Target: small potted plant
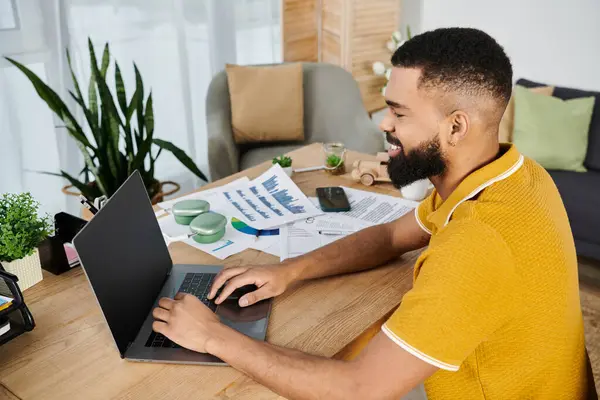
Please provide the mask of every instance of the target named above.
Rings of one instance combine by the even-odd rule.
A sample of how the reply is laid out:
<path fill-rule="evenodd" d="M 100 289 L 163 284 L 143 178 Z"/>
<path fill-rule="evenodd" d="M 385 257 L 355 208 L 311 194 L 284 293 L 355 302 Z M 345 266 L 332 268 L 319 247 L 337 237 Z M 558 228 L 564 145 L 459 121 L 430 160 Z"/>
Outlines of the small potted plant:
<path fill-rule="evenodd" d="M 49 216 L 42 217 L 38 216 L 39 203 L 34 200 L 30 193 L 21 194 L 4 194 L 0 199 L 0 261 L 6 271 L 15 275 L 19 278 L 18 284 L 21 290 L 25 290 L 42 280 L 42 272 L 37 245 L 53 232 Z"/>
<path fill-rule="evenodd" d="M 283 169 L 288 176 L 291 177 L 293 172 L 292 167 L 292 158 L 288 156 L 282 155 L 281 156 L 273 158 L 272 163 L 275 164 L 279 164 Z"/>

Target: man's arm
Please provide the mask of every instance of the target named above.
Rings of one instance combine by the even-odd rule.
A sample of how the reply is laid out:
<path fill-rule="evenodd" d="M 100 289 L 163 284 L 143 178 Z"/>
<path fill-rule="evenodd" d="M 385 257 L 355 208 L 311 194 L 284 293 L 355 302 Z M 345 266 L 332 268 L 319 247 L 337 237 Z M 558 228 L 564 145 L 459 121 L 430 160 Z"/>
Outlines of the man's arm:
<path fill-rule="evenodd" d="M 215 301 L 218 304 L 225 300 L 234 290 L 242 286 L 255 284 L 259 289 L 246 295 L 240 299 L 240 306 L 251 305 L 261 300 L 281 294 L 293 282 L 340 274 L 360 271 L 376 267 L 406 252 L 418 249 L 428 244 L 430 235 L 418 226 L 414 213 L 410 212 L 394 222 L 367 228 L 302 256 L 287 260 L 280 265 L 253 267 L 242 266 L 222 270 L 215 279 L 208 298 L 214 298 L 218 290 L 224 285 L 223 289 Z"/>
<path fill-rule="evenodd" d="M 227 333 L 221 334 L 219 338 L 209 342 L 207 350 L 258 382 L 288 399 L 328 399 L 332 400 L 399 399 L 436 371 L 437 368 L 408 353 L 380 332 L 355 361 L 333 360 L 271 345 L 251 339 L 227 327 Z"/>
<path fill-rule="evenodd" d="M 367 228 L 312 252 L 285 262 L 295 273 L 296 280 L 305 280 L 371 269 L 407 252 L 421 248 L 428 244 L 430 235 L 420 228 L 412 211 L 393 222 Z"/>
<path fill-rule="evenodd" d="M 152 326 L 155 331 L 163 334 L 175 342 L 191 350 L 213 354 L 265 386 L 290 399 L 341 399 L 345 400 L 360 399 L 398 399 L 435 372 L 437 368 L 408 353 L 381 332 L 373 339 L 357 359 L 350 361 L 333 360 L 279 347 L 252 339 L 220 323 L 217 317 L 194 296 L 178 294 L 175 300 L 164 298 L 159 301 L 159 307 L 152 312 L 156 320 Z"/>

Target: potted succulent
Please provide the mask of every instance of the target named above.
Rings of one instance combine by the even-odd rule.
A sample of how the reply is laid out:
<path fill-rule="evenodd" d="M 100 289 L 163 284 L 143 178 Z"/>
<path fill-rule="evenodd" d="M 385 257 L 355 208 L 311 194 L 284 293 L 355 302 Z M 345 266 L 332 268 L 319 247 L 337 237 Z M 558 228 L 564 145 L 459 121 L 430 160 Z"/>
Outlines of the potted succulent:
<path fill-rule="evenodd" d="M 6 271 L 15 275 L 19 278 L 18 284 L 21 290 L 25 290 L 42 280 L 42 272 L 37 245 L 53 232 L 49 216 L 42 217 L 38 216 L 39 203 L 34 200 L 30 193 L 21 194 L 4 194 L 0 199 L 0 261 Z"/>
<path fill-rule="evenodd" d="M 57 93 L 25 66 L 9 58 L 6 59 L 23 72 L 33 85 L 38 94 L 63 123 L 68 132 L 77 143 L 85 161 L 85 165 L 77 178 L 62 170 L 59 174 L 51 174 L 63 177 L 71 184 L 62 189 L 67 194 L 80 194 L 69 191 L 69 187 L 74 187 L 90 201 L 103 195 L 110 197 L 121 185 L 133 171 L 138 170 L 141 174 L 152 203 L 161 202 L 164 195 L 172 194 L 163 192 L 163 185 L 170 183 L 175 185 L 177 190 L 179 185 L 172 182 L 160 182 L 154 178 L 156 161 L 163 150 L 169 151 L 194 174 L 203 180 L 208 180 L 188 155 L 172 143 L 154 137 L 154 117 L 152 95 L 151 91 L 146 98 L 141 74 L 134 62 L 134 67 L 136 86 L 133 95 L 128 98 L 118 63 L 114 61 L 115 95 L 108 86 L 106 78 L 111 58 L 108 44 L 105 45 L 102 59 L 99 66 L 91 40 L 88 40 L 91 70 L 90 81 L 86 89 L 86 99 L 72 69 L 70 56 L 67 49 L 67 58 L 73 82 L 74 91 L 68 91 L 71 97 L 81 110 L 87 125 L 87 130 L 75 119 L 74 115 Z"/>
<path fill-rule="evenodd" d="M 291 177 L 293 172 L 292 165 L 292 158 L 288 156 L 282 155 L 281 156 L 273 158 L 272 163 L 273 164 L 279 164 L 283 169 L 288 176 Z"/>

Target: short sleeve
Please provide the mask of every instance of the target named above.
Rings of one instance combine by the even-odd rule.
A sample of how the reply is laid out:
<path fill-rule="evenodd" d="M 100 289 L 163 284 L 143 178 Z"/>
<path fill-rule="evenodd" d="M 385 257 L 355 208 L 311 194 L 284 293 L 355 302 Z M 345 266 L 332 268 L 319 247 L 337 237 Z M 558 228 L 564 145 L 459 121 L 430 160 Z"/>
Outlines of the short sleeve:
<path fill-rule="evenodd" d="M 435 209 L 435 201 L 437 192 L 434 190 L 431 194 L 418 205 L 415 209 L 415 215 L 417 222 L 422 229 L 426 232 L 431 235 L 433 230 L 433 224 L 428 221 L 427 218 Z"/>
<path fill-rule="evenodd" d="M 388 337 L 407 351 L 425 361 L 442 369 L 456 371 L 468 356 L 493 333 L 513 318 L 516 311 L 520 290 L 512 256 L 509 248 L 497 232 L 481 222 L 465 221 L 455 221 L 433 237 L 429 247 L 422 255 L 416 265 L 417 273 L 413 288 L 404 297 L 400 306 L 381 329 Z"/>

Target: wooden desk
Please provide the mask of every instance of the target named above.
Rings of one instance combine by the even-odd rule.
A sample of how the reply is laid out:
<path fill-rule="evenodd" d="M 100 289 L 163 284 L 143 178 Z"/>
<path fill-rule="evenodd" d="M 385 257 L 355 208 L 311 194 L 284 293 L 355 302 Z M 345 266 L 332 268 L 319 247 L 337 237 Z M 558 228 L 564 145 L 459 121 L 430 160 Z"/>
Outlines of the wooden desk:
<path fill-rule="evenodd" d="M 0 399 L 114 399 L 279 399 L 279 396 L 230 367 L 192 366 L 129 362 L 120 358 L 104 319 L 80 267 L 59 276 L 46 274 L 43 281 L 25 292 L 25 297 L 37 323 L 37 328 L 0 348 Z M 318 280 L 297 286 L 275 299 L 268 329 L 267 342 L 328 357 L 351 358 L 368 339 L 377 332 L 383 318 L 396 308 L 412 283 L 412 266 L 418 253 L 414 252 L 401 258 L 392 265 L 361 273 Z M 360 184 L 355 184 L 348 175 L 333 177 L 322 171 L 296 174 L 292 179 L 308 196 L 314 196 L 316 187 L 342 185 L 364 189 Z M 223 262 L 187 245 L 176 243 L 170 249 L 174 263 L 219 264 Z M 276 257 L 252 249 L 224 260 L 225 266 L 254 265 L 279 262 Z M 295 167 L 300 168 L 319 164 L 322 156 L 320 145 L 314 144 L 292 152 Z M 270 166 L 266 163 L 204 187 L 209 189 L 245 175 L 253 179 Z M 372 190 L 386 194 L 399 195 L 390 184 L 375 186 Z M 359 154 L 350 151 L 347 162 L 349 167 Z"/>

